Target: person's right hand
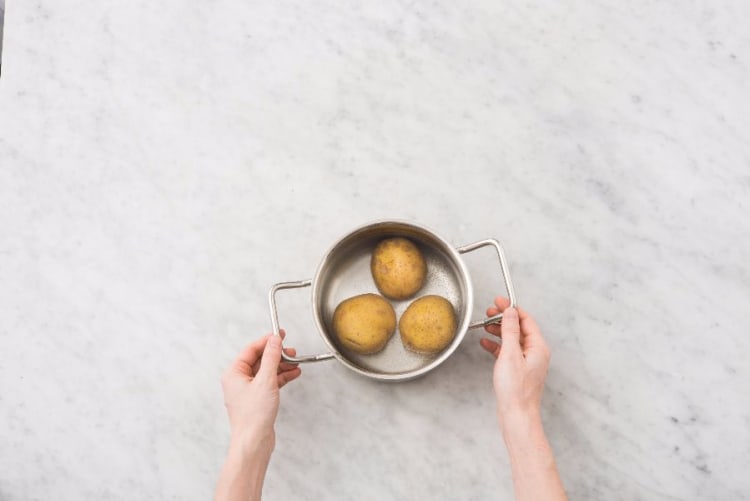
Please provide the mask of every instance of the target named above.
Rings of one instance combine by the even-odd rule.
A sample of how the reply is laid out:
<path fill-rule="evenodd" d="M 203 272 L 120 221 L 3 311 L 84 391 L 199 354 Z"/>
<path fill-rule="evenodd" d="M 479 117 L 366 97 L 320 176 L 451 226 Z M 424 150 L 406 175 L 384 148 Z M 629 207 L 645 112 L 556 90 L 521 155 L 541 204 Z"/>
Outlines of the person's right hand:
<path fill-rule="evenodd" d="M 286 333 L 282 329 L 279 336 L 270 333 L 248 344 L 224 373 L 222 380 L 222 387 L 231 430 L 231 445 L 243 449 L 262 450 L 269 457 L 275 445 L 274 425 L 279 409 L 279 391 L 284 385 L 300 376 L 302 370 L 295 364 L 282 362 L 282 341 Z M 283 348 L 287 355 L 296 356 L 295 348 Z"/>
<path fill-rule="evenodd" d="M 496 395 L 498 418 L 502 429 L 506 433 L 509 420 L 516 416 L 526 419 L 532 417 L 539 419 L 542 393 L 550 359 L 550 351 L 534 319 L 522 309 L 509 308 L 509 299 L 497 296 L 494 307 L 487 308 L 487 316 L 493 316 L 503 311 L 502 324 L 491 324 L 485 327 L 486 332 L 502 338 L 500 343 L 484 338 L 480 341 L 481 346 L 496 358 L 493 374 L 493 383 Z"/>

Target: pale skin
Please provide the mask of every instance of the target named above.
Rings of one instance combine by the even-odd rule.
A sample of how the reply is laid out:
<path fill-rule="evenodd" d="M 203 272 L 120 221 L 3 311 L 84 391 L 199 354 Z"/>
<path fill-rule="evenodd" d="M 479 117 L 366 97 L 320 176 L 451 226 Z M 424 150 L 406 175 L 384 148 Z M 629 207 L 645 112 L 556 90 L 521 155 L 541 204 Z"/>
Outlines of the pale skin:
<path fill-rule="evenodd" d="M 487 311 L 488 317 L 503 311 L 503 324 L 486 326 L 485 330 L 497 339 L 481 339 L 480 345 L 494 357 L 493 382 L 497 404 L 497 419 L 510 459 L 515 495 L 518 501 L 555 501 L 567 499 L 555 464 L 554 456 L 543 429 L 540 412 L 543 389 L 550 358 L 550 351 L 534 319 L 521 308 L 509 308 L 509 300 L 499 296 Z M 229 416 L 231 435 L 229 450 L 216 489 L 215 501 L 260 501 L 263 481 L 275 443 L 274 424 L 278 413 L 280 389 L 301 375 L 300 367 L 281 361 L 281 340 L 284 334 L 280 337 L 269 334 L 251 343 L 243 349 L 221 378 L 225 404 Z M 287 354 L 295 355 L 295 348 L 284 348 Z"/>
<path fill-rule="evenodd" d="M 274 424 L 279 410 L 279 390 L 285 385 L 300 376 L 302 370 L 294 365 L 281 362 L 281 339 L 286 335 L 282 329 L 280 337 L 269 334 L 251 343 L 244 348 L 223 375 L 222 384 L 225 404 L 229 418 L 231 434 L 229 451 L 218 481 L 215 497 L 216 501 L 256 501 L 261 499 L 263 481 L 275 444 Z M 296 353 L 294 348 L 286 348 L 285 352 L 293 357 Z"/>
<path fill-rule="evenodd" d="M 541 418 L 541 400 L 550 358 L 550 351 L 535 320 L 521 308 L 510 308 L 508 298 L 497 297 L 494 306 L 487 309 L 487 315 L 491 316 L 503 312 L 502 325 L 489 325 L 484 329 L 489 333 L 502 339 L 501 343 L 488 339 L 482 339 L 479 344 L 496 358 L 493 371 L 493 382 L 497 403 L 497 418 L 510 458 L 515 495 L 518 501 L 544 500 L 555 501 L 567 499 L 557 470 L 553 453 L 544 431 Z"/>

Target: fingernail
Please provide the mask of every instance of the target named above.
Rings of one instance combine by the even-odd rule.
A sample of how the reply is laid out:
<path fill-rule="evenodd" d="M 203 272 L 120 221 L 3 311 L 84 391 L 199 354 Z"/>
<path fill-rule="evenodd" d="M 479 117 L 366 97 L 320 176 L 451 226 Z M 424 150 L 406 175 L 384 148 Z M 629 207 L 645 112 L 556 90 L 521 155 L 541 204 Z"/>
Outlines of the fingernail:
<path fill-rule="evenodd" d="M 268 346 L 274 348 L 280 347 L 281 345 L 281 340 L 280 336 L 274 335 L 269 338 L 268 342 Z"/>
<path fill-rule="evenodd" d="M 509 316 L 512 317 L 517 315 L 517 311 L 516 309 L 512 307 L 508 307 L 503 313 L 504 316 L 507 317 Z"/>

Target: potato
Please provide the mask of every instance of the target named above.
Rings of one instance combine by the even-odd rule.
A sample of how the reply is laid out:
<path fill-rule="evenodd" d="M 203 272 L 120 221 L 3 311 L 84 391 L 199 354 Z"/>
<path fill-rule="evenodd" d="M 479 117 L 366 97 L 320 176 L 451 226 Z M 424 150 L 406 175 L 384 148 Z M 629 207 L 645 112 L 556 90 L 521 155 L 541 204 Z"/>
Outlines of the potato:
<path fill-rule="evenodd" d="M 445 298 L 435 295 L 428 295 L 420 298 L 411 303 L 401 317 L 399 323 L 399 329 L 402 342 L 407 349 L 420 353 L 432 354 L 440 351 L 447 347 L 455 337 L 457 325 L 455 312 L 452 304 Z"/>
<path fill-rule="evenodd" d="M 360 354 L 372 354 L 381 351 L 395 331 L 396 325 L 396 315 L 390 303 L 378 294 L 369 293 L 352 297 L 340 303 L 335 310 L 333 317 L 334 332 L 343 347 Z"/>
<path fill-rule="evenodd" d="M 391 299 L 398 300 L 406 299 L 417 293 L 423 286 L 427 271 L 425 260 L 417 246 L 406 238 L 397 237 L 384 240 L 377 245 L 373 252 L 371 260 L 371 272 L 375 283 L 379 291 L 385 296 Z"/>

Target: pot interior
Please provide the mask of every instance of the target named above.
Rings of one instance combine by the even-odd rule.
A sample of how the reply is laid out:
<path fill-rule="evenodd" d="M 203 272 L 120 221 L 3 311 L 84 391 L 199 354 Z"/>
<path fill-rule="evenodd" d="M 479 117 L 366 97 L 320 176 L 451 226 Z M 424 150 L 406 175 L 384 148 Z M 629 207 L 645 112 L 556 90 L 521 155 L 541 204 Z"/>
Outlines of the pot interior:
<path fill-rule="evenodd" d="M 339 359 L 350 368 L 365 375 L 383 379 L 402 380 L 421 375 L 440 363 L 456 349 L 468 327 L 471 310 L 471 296 L 467 275 L 462 273 L 462 264 L 453 250 L 446 242 L 427 230 L 407 223 L 385 222 L 362 227 L 350 234 L 334 246 L 320 265 L 313 284 L 313 305 L 318 326 L 322 331 L 326 342 L 338 355 Z M 333 314 L 338 304 L 351 297 L 366 293 L 379 293 L 372 277 L 370 269 L 371 254 L 377 244 L 384 239 L 398 236 L 408 238 L 420 248 L 427 265 L 427 274 L 424 286 L 414 297 L 403 301 L 389 300 L 393 306 L 398 320 L 411 302 L 420 297 L 431 294 L 443 296 L 453 304 L 457 317 L 457 334 L 452 343 L 441 352 L 431 355 L 417 354 L 406 349 L 403 345 L 398 328 L 381 352 L 370 355 L 361 355 L 350 351 L 339 344 L 332 328 Z"/>

